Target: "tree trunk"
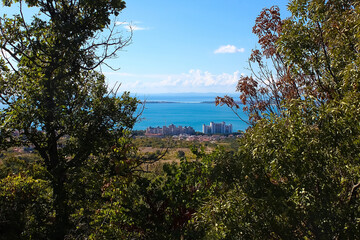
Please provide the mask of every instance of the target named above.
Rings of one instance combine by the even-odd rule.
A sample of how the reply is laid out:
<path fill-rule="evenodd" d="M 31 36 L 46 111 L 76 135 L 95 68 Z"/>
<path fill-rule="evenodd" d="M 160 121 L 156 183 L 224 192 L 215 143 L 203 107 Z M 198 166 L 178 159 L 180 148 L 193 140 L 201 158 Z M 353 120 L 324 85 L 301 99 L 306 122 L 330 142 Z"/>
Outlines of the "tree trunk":
<path fill-rule="evenodd" d="M 51 239 L 58 240 L 63 240 L 68 232 L 69 226 L 69 218 L 68 199 L 64 183 L 65 183 L 65 171 L 61 170 L 56 171 L 57 173 L 53 175 L 53 181 L 52 185 L 53 189 L 53 197 L 54 199 L 53 208 L 55 212 L 55 219 L 54 223 L 52 227 L 52 234 Z"/>

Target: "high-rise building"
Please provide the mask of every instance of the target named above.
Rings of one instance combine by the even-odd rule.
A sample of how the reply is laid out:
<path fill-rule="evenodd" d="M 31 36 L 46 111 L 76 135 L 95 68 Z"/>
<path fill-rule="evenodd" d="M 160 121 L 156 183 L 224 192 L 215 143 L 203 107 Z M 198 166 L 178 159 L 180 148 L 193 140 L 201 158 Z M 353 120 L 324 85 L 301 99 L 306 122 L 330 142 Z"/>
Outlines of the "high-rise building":
<path fill-rule="evenodd" d="M 148 127 L 145 134 L 148 135 L 171 135 L 188 134 L 190 135 L 195 134 L 195 130 L 191 127 L 183 127 L 181 126 L 177 127 L 173 124 L 172 124 L 167 127 L 168 126 L 159 127 L 153 128 L 155 127 Z"/>
<path fill-rule="evenodd" d="M 228 134 L 232 133 L 232 124 L 226 125 L 225 122 L 218 123 L 210 122 L 210 125 L 207 125 L 203 124 L 203 133 L 208 134 Z"/>

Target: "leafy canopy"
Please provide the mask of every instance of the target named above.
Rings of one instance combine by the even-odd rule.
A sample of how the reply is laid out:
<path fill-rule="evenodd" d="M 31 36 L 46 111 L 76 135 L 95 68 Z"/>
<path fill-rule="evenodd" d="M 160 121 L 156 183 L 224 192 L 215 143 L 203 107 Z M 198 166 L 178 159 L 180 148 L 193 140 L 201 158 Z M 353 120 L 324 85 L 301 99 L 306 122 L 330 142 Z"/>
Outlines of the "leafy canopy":
<path fill-rule="evenodd" d="M 76 188 L 71 182 L 84 172 L 82 167 L 87 166 L 92 169 L 87 163 L 91 158 L 95 164 L 102 160 L 102 175 L 109 174 L 109 170 L 117 160 L 112 153 L 114 149 L 121 147 L 118 140 L 125 136 L 124 132 L 132 127 L 136 120 L 135 113 L 138 101 L 125 93 L 118 97 L 116 88 L 109 91 L 103 74 L 97 71 L 109 59 L 116 56 L 117 51 L 126 46 L 132 37 L 123 38 L 112 18 L 120 13 L 125 7 L 125 2 L 120 0 L 101 0 L 97 1 L 87 0 L 69 0 L 65 1 L 49 0 L 33 1 L 3 1 L 4 6 L 9 7 L 13 4 L 19 4 L 19 13 L 9 18 L 6 14 L 0 18 L 0 44 L 2 54 L 0 58 L 0 102 L 6 106 L 0 110 L 0 143 L 2 149 L 12 146 L 31 146 L 41 157 L 41 163 L 46 169 L 52 196 L 52 209 L 55 218 L 50 225 L 49 235 L 54 239 L 62 239 L 76 227 L 70 216 L 75 212 L 76 204 L 71 204 L 72 193 Z M 23 7 L 33 7 L 38 13 L 30 19 L 24 17 Z M 94 189 L 99 190 L 95 183 Z"/>

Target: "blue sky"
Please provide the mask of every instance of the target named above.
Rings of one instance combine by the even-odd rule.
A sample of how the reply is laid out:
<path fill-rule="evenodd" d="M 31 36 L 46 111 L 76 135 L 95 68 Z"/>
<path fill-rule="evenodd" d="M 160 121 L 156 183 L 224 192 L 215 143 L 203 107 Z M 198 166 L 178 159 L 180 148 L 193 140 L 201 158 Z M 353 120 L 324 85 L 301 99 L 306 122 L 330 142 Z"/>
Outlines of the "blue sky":
<path fill-rule="evenodd" d="M 136 94 L 196 92 L 234 93 L 237 81 L 241 74 L 247 74 L 247 60 L 251 52 L 257 45 L 256 36 L 251 32 L 255 19 L 263 8 L 279 5 L 283 18 L 290 16 L 286 9 L 287 0 L 254 0 L 250 1 L 240 0 L 184 0 L 180 1 L 170 0 L 127 0 L 127 8 L 117 17 L 118 28 L 123 31 L 124 36 L 129 34 L 129 24 L 133 28 L 133 36 L 131 44 L 118 53 L 118 57 L 107 62 L 114 68 L 120 68 L 117 72 L 105 67 L 101 69 L 106 76 L 110 88 L 116 83 L 121 83 L 120 91 L 129 91 Z M 11 9 L 6 8 L 0 9 L 1 16 L 5 11 L 9 14 L 17 11 L 15 5 Z M 26 14 L 32 15 L 35 11 L 28 8 Z"/>
<path fill-rule="evenodd" d="M 109 62 L 115 67 L 121 68 L 116 72 L 104 70 L 110 85 L 118 82 L 122 83 L 121 90 L 128 90 L 134 93 L 164 93 L 187 92 L 210 92 L 231 93 L 235 92 L 236 82 L 241 74 L 248 73 L 246 69 L 248 56 L 257 45 L 256 36 L 251 32 L 255 19 L 263 8 L 278 5 L 281 10 L 282 17 L 290 16 L 286 9 L 287 1 L 283 0 L 254 0 L 250 1 L 240 0 L 185 0 L 181 1 L 165 0 L 133 0 L 127 2 L 127 7 L 119 16 L 118 22 L 124 22 L 120 27 L 126 28 L 129 22 L 133 28 L 133 37 L 132 44 L 119 53 L 118 58 Z"/>

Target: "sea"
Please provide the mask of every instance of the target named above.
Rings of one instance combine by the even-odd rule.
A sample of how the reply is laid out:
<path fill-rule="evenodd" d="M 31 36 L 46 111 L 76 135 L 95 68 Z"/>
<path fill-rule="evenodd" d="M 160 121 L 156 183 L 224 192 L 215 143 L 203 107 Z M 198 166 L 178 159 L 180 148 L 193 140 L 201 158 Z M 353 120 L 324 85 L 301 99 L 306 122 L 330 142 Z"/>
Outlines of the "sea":
<path fill-rule="evenodd" d="M 147 127 L 158 127 L 167 126 L 171 124 L 178 126 L 192 126 L 196 131 L 201 132 L 203 124 L 208 125 L 212 122 L 218 123 L 223 122 L 233 125 L 233 132 L 243 131 L 249 126 L 240 119 L 228 106 L 215 106 L 215 96 L 224 96 L 224 94 L 214 93 L 198 94 L 200 93 L 187 93 L 185 94 L 152 94 L 136 95 L 137 98 L 144 102 L 144 109 L 138 121 L 134 126 L 134 130 L 146 130 Z M 246 121 L 247 117 L 241 110 L 238 110 L 238 114 Z"/>
<path fill-rule="evenodd" d="M 211 121 L 217 123 L 222 122 L 233 125 L 233 132 L 243 131 L 249 126 L 239 118 L 228 106 L 215 106 L 215 96 L 224 96 L 225 94 L 221 93 L 175 93 L 173 94 L 135 94 L 131 95 L 144 102 L 144 108 L 139 120 L 134 126 L 134 130 L 146 130 L 147 127 L 158 127 L 167 126 L 171 124 L 178 126 L 191 126 L 198 132 L 202 132 L 202 124 L 209 125 Z M 240 110 L 237 111 L 240 117 L 246 120 L 247 116 Z M 236 95 L 226 94 L 235 98 Z M 4 107 L 0 105 L 0 109 Z"/>

